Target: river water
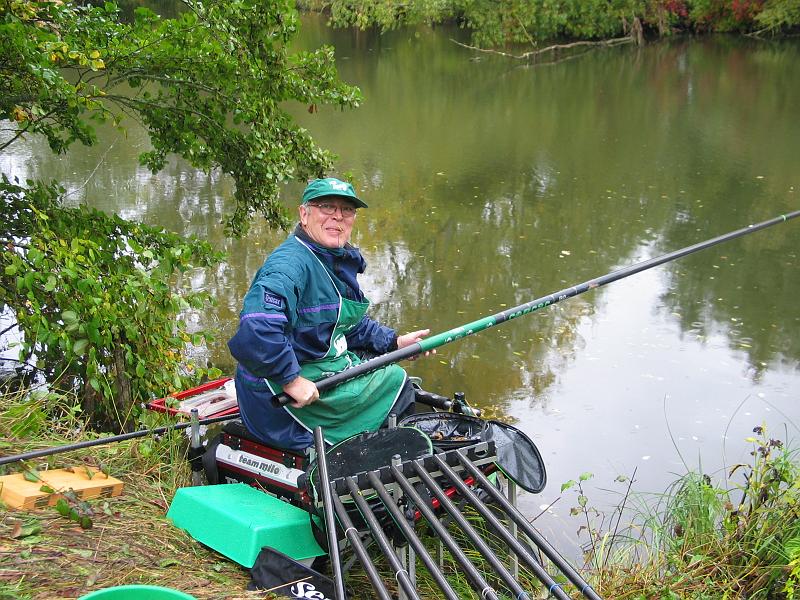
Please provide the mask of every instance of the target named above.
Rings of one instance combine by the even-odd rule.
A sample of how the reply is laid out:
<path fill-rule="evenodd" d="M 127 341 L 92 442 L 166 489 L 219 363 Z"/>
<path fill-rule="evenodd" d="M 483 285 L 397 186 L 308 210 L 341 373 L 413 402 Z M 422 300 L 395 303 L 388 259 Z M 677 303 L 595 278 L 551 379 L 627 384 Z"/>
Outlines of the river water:
<path fill-rule="evenodd" d="M 724 37 L 598 50 L 552 64 L 534 66 L 461 48 L 450 40 L 465 34 L 448 28 L 406 30 L 384 34 L 329 30 L 320 19 L 305 19 L 301 34 L 304 47 L 334 43 L 341 78 L 360 87 L 366 100 L 357 111 L 289 107 L 320 144 L 339 154 L 339 172 L 349 171 L 370 208 L 359 213 L 354 238 L 370 264 L 362 283 L 374 303 L 373 315 L 405 331 L 425 327 L 440 332 L 634 263 L 800 207 L 800 45 L 799 41 L 759 42 Z M 797 441 L 800 418 L 800 222 L 791 222 L 714 248 L 624 280 L 439 349 L 438 354 L 407 366 L 431 390 L 448 395 L 459 390 L 490 414 L 513 421 L 536 441 L 548 465 L 549 485 L 541 495 L 521 498 L 530 516 L 555 501 L 538 523 L 558 541 L 571 544 L 581 522 L 568 514 L 576 500 L 574 490 L 560 494 L 560 483 L 589 471 L 588 500 L 608 514 L 627 486 L 614 478 L 635 473 L 634 492 L 660 492 L 690 467 L 724 479 L 725 467 L 749 459 L 751 428 L 766 422 L 772 435 Z M 211 290 L 219 303 L 212 312 L 191 317 L 218 336 L 207 355 L 226 372 L 234 367 L 224 344 L 236 329 L 240 302 L 256 269 L 285 234 L 256 223 L 244 241 L 226 240 L 219 221 L 232 203 L 233 184 L 224 175 L 198 173 L 177 159 L 156 176 L 136 164 L 136 158 L 149 144 L 143 131 L 132 127 L 126 134 L 105 130 L 97 147 L 73 149 L 66 157 L 52 157 L 41 140 L 31 138 L 0 158 L 3 172 L 63 180 L 71 200 L 207 239 L 228 252 L 228 261 L 213 273 L 193 273 L 193 285 Z M 285 190 L 289 206 L 302 186 Z"/>

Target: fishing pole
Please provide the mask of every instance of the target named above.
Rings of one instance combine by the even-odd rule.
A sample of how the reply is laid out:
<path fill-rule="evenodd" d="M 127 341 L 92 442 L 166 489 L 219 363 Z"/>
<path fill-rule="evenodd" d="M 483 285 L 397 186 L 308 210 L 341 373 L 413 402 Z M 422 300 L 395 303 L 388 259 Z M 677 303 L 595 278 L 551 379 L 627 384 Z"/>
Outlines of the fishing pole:
<path fill-rule="evenodd" d="M 583 293 L 713 246 L 782 223 L 800 216 L 800 209 L 759 223 L 753 224 L 726 234 L 659 256 L 620 269 L 607 274 L 561 290 L 498 313 L 423 339 L 411 345 L 374 358 L 315 382 L 317 388 L 321 392 L 366 373 L 434 349 L 516 318 L 529 314 Z M 282 393 L 272 397 L 273 406 L 284 406 L 293 400 L 287 394 Z"/>
<path fill-rule="evenodd" d="M 123 434 L 83 441 L 65 445 L 36 450 L 16 455 L 0 457 L 0 465 L 35 459 L 59 453 L 81 449 L 143 437 L 149 435 L 159 435 L 172 431 L 185 429 L 192 426 L 192 422 L 185 422 L 172 425 L 150 429 L 139 430 Z M 197 425 L 206 425 L 230 420 L 238 418 L 238 413 L 228 415 L 209 418 L 197 421 Z"/>

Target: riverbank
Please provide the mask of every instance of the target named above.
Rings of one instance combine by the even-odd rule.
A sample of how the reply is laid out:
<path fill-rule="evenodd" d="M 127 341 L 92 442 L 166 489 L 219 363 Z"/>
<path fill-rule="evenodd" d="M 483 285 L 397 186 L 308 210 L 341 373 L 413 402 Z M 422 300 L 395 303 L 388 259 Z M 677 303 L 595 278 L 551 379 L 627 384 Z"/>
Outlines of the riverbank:
<path fill-rule="evenodd" d="M 509 44 L 526 44 L 534 50 L 560 40 L 565 41 L 563 48 L 574 46 L 576 41 L 585 44 L 591 41 L 629 38 L 641 45 L 645 39 L 657 39 L 679 34 L 733 33 L 761 37 L 793 34 L 800 28 L 800 11 L 795 0 L 749 0 L 708 2 L 703 0 L 637 0 L 626 2 L 557 2 L 535 1 L 524 3 L 465 3 L 457 0 L 409 3 L 398 0 L 299 0 L 296 5 L 303 11 L 325 13 L 334 27 L 379 28 L 385 30 L 422 23 L 434 25 L 455 24 L 470 32 L 473 42 L 482 48 L 496 48 Z"/>
<path fill-rule="evenodd" d="M 759 427 L 749 441 L 753 446 L 752 464 L 732 466 L 728 482 L 718 482 L 704 475 L 688 473 L 661 496 L 635 499 L 630 493 L 620 517 L 607 519 L 593 510 L 584 490 L 585 480 L 571 484 L 580 492 L 574 514 L 587 525 L 586 564 L 583 573 L 604 598 L 794 598 L 794 588 L 800 581 L 800 463 L 796 454 Z M 53 508 L 29 512 L 4 510 L 0 525 L 0 600 L 75 598 L 95 589 L 133 583 L 167 586 L 185 591 L 200 599 L 265 597 L 245 590 L 250 579 L 247 571 L 197 543 L 170 525 L 164 516 L 176 489 L 189 483 L 185 434 L 176 433 L 156 439 L 144 438 L 56 456 L 24 466 L 30 471 L 69 466 L 94 466 L 124 481 L 125 489 L 121 497 L 70 503 L 70 508 L 89 521 L 63 516 Z M 67 399 L 47 393 L 28 398 L 20 393 L 3 396 L 0 428 L 4 455 L 93 438 Z M 349 584 L 369 595 L 367 582 L 354 573 Z M 420 591 L 437 590 L 420 574 Z M 458 585 L 458 574 L 452 573 L 456 589 L 469 589 Z M 13 465 L 4 472 L 20 472 L 20 465 Z"/>

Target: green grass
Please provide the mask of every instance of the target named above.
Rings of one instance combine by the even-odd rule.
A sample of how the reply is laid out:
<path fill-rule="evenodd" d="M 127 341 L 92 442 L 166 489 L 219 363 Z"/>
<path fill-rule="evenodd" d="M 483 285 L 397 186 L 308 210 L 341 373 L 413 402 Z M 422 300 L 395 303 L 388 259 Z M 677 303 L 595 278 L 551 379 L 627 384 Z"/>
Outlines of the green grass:
<path fill-rule="evenodd" d="M 721 483 L 698 473 L 687 473 L 660 496 L 638 496 L 639 505 L 629 523 L 621 523 L 624 504 L 608 520 L 589 507 L 580 481 L 577 514 L 585 520 L 584 534 L 590 536 L 583 575 L 602 597 L 610 599 L 800 599 L 800 465 L 794 452 L 756 427 L 751 463 L 733 466 Z M 160 585 L 180 589 L 200 599 L 265 597 L 245 590 L 250 578 L 248 572 L 199 544 L 165 520 L 165 513 L 176 489 L 189 483 L 190 474 L 186 460 L 187 438 L 181 431 L 157 438 L 142 438 L 31 461 L 25 468 L 38 470 L 81 465 L 97 466 L 126 483 L 122 497 L 71 503 L 75 510 L 90 517 L 93 527 L 84 529 L 52 508 L 34 512 L 0 511 L 0 600 L 75 598 L 96 589 L 132 583 Z M 5 455 L 93 438 L 70 398 L 50 393 L 30 394 L 19 392 L 0 396 L 0 451 Z M 479 598 L 452 557 L 445 550 L 443 571 L 460 598 Z M 374 596 L 364 573 L 356 565 L 346 578 L 357 599 Z M 440 598 L 439 588 L 417 559 L 418 591 L 423 598 Z M 472 561 L 494 583 L 496 577 L 458 529 L 448 526 Z M 464 512 L 500 557 L 507 557 L 507 549 L 475 514 Z M 548 596 L 533 575 L 520 567 L 520 582 L 535 598 Z M 418 532 L 435 559 L 438 541 L 419 524 Z M 397 587 L 382 558 L 375 558 L 391 591 Z M 142 424 L 150 427 L 164 424 L 163 417 L 149 413 Z M 0 468 L 0 473 L 20 471 L 20 464 Z M 581 595 L 568 585 L 564 589 L 575 599 Z"/>
<path fill-rule="evenodd" d="M 180 589 L 200 599 L 264 598 L 245 592 L 250 575 L 243 569 L 197 543 L 166 520 L 165 513 L 176 488 L 189 483 L 190 474 L 185 457 L 187 445 L 185 435 L 175 432 L 159 439 L 143 438 L 57 455 L 26 463 L 25 468 L 40 471 L 49 468 L 86 465 L 97 466 L 124 482 L 123 494 L 115 498 L 74 503 L 77 509 L 90 516 L 92 527 L 84 530 L 75 522 L 60 515 L 54 508 L 27 512 L 1 509 L 0 514 L 0 600 L 76 598 L 96 589 L 128 584 L 152 584 Z M 12 394 L 1 397 L 0 428 L 3 455 L 8 455 L 97 437 L 86 430 L 80 413 L 71 409 L 70 399 L 56 394 Z M 22 471 L 20 464 L 1 467 L 7 473 Z"/>

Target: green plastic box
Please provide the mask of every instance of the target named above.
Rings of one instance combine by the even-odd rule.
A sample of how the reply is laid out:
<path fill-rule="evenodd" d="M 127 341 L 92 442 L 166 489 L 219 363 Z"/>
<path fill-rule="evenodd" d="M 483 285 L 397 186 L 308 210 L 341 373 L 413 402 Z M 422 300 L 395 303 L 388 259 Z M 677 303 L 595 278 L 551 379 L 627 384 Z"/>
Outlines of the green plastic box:
<path fill-rule="evenodd" d="M 297 507 L 243 483 L 237 483 L 180 488 L 177 492 L 167 514 L 176 527 L 186 530 L 190 536 L 232 560 L 248 568 L 252 567 L 262 547 L 269 546 L 299 561 L 325 554 L 315 540 L 311 529 L 309 513 Z"/>

